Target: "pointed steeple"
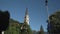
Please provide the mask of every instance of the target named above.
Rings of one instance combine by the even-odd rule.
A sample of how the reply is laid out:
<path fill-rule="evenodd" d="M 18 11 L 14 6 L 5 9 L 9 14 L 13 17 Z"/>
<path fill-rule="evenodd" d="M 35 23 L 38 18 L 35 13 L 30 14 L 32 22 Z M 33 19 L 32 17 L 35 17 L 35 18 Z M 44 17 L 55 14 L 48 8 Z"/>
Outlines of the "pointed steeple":
<path fill-rule="evenodd" d="M 40 31 L 43 31 L 43 26 L 41 24 Z"/>
<path fill-rule="evenodd" d="M 29 25 L 29 17 L 28 12 L 28 8 L 26 8 L 25 16 L 24 21 L 24 23 Z"/>
<path fill-rule="evenodd" d="M 28 15 L 28 8 L 26 8 L 26 12 L 25 15 Z"/>
<path fill-rule="evenodd" d="M 39 34 L 44 34 L 44 30 L 42 25 L 41 25 Z"/>

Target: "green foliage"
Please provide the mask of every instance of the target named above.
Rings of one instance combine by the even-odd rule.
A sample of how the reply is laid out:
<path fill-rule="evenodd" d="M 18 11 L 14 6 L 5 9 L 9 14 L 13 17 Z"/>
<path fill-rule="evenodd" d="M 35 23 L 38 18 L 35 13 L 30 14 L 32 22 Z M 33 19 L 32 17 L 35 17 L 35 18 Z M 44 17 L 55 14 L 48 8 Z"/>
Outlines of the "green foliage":
<path fill-rule="evenodd" d="M 5 34 L 19 34 L 20 28 L 19 22 L 15 21 L 12 19 L 10 19 L 9 27 L 8 28 L 5 32 Z"/>
<path fill-rule="evenodd" d="M 59 11 L 55 13 L 50 16 L 48 22 L 48 30 L 49 34 L 60 34 L 60 11 Z"/>
<path fill-rule="evenodd" d="M 5 34 L 32 34 L 32 31 L 29 25 L 26 24 L 25 25 L 28 29 L 27 29 L 28 32 L 25 31 L 27 30 L 24 30 L 21 32 L 21 26 L 24 25 L 24 24 L 25 23 L 19 23 L 19 22 L 12 19 L 10 19 L 9 27 L 8 28 L 5 32 Z"/>
<path fill-rule="evenodd" d="M 25 23 L 21 24 L 26 28 L 28 29 L 23 29 L 23 31 L 19 33 L 24 34 L 32 34 L 32 30 L 31 30 L 30 26 Z"/>

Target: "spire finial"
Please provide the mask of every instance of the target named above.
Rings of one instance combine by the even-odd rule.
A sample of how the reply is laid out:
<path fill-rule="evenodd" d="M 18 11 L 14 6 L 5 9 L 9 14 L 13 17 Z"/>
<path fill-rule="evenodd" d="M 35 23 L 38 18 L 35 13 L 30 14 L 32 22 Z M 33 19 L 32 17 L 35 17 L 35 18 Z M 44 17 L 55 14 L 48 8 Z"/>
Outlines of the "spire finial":
<path fill-rule="evenodd" d="M 28 8 L 26 8 L 26 16 L 28 13 Z"/>

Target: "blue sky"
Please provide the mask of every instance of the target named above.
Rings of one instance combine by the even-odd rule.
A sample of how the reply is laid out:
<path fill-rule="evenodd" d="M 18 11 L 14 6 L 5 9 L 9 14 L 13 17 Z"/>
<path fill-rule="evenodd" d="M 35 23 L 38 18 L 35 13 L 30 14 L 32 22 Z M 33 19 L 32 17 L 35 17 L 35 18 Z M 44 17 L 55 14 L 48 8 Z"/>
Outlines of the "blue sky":
<path fill-rule="evenodd" d="M 24 18 L 26 9 L 26 6 L 28 8 L 30 21 L 30 26 L 32 30 L 36 30 L 39 31 L 40 29 L 41 24 L 42 25 L 44 29 L 44 31 L 47 31 L 47 25 L 46 21 L 48 17 L 47 18 L 47 14 L 45 4 L 45 0 L 0 0 L 0 10 L 4 10 L 2 11 L 8 10 L 10 13 L 12 19 L 13 17 L 13 19 L 23 23 L 24 22 Z M 49 1 L 48 4 L 49 11 L 48 9 L 49 13 L 50 14 L 51 14 L 57 11 L 58 10 L 60 10 L 60 0 L 47 0 Z"/>

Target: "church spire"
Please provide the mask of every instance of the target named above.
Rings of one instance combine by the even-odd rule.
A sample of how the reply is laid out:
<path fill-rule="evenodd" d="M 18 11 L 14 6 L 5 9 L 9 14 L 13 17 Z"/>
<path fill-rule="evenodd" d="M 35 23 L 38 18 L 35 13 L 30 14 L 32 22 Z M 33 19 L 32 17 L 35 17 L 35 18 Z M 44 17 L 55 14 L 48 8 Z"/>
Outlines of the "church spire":
<path fill-rule="evenodd" d="M 44 30 L 42 24 L 40 28 L 39 34 L 44 34 Z"/>
<path fill-rule="evenodd" d="M 28 15 L 28 8 L 26 8 L 26 13 L 24 14 Z"/>
<path fill-rule="evenodd" d="M 26 8 L 25 19 L 24 18 L 24 23 L 29 25 L 29 17 L 28 12 L 28 8 Z"/>

